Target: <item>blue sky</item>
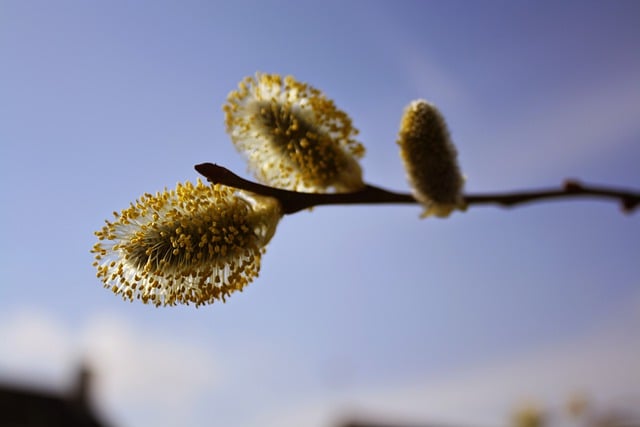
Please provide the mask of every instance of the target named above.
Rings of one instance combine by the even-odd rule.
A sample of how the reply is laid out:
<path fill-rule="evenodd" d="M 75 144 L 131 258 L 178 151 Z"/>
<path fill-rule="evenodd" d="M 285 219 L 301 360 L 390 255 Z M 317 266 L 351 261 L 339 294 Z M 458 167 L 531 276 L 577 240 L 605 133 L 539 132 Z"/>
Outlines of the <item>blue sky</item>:
<path fill-rule="evenodd" d="M 0 378 L 26 380 L 64 389 L 78 361 L 87 360 L 95 370 L 100 409 L 118 426 L 160 425 L 295 426 L 325 426 L 351 414 L 424 421 L 500 424 L 516 404 L 531 399 L 543 405 L 558 405 L 572 393 L 584 390 L 604 405 L 640 403 L 640 335 L 639 215 L 623 216 L 615 205 L 592 200 L 539 204 L 508 211 L 490 207 L 474 208 L 445 220 L 418 220 L 420 208 L 407 206 L 325 207 L 284 218 L 265 255 L 260 278 L 225 304 L 160 309 L 122 301 L 100 286 L 89 251 L 104 220 L 143 194 L 198 178 L 192 165 L 211 160 L 246 176 L 246 166 L 225 133 L 221 105 L 241 79 L 258 71 L 292 75 L 319 88 L 350 114 L 368 151 L 362 163 L 366 181 L 389 189 L 408 189 L 395 141 L 403 108 L 413 99 L 426 98 L 440 107 L 448 122 L 470 193 L 557 185 L 566 177 L 636 188 L 640 187 L 640 4 L 634 1 L 354 2 L 139 2 L 0 2 L 0 131 L 3 192 L 0 301 Z"/>

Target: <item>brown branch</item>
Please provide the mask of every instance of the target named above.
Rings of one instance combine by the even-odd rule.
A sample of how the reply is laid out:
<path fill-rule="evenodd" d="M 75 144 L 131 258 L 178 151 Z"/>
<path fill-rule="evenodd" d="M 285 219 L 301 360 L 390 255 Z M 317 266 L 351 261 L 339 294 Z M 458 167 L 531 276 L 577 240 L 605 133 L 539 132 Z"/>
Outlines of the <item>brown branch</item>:
<path fill-rule="evenodd" d="M 561 189 L 554 189 L 496 194 L 470 195 L 465 195 L 464 198 L 468 205 L 492 204 L 496 204 L 508 207 L 532 202 L 544 199 L 575 198 L 600 198 L 616 200 L 620 202 L 623 212 L 630 213 L 640 205 L 640 193 L 631 191 L 590 185 L 585 185 L 575 180 L 566 180 Z"/>
<path fill-rule="evenodd" d="M 398 193 L 389 191 L 375 186 L 367 185 L 361 190 L 347 193 L 307 193 L 285 190 L 267 186 L 243 179 L 222 166 L 210 163 L 205 163 L 194 166 L 196 170 L 210 182 L 217 183 L 263 195 L 273 197 L 279 200 L 285 213 L 289 214 L 320 205 L 347 204 L 381 204 L 418 203 L 411 194 Z M 630 213 L 640 205 L 640 193 L 631 191 L 601 187 L 584 185 L 574 180 L 567 180 L 562 188 L 555 189 L 506 193 L 500 193 L 476 195 L 472 194 L 464 195 L 464 200 L 467 206 L 493 204 L 509 207 L 536 201 L 565 198 L 599 198 L 612 199 L 620 202 L 625 213 Z"/>
<path fill-rule="evenodd" d="M 219 165 L 208 163 L 195 165 L 195 169 L 212 183 L 217 183 L 263 195 L 273 197 L 279 200 L 283 208 L 285 214 L 290 214 L 319 205 L 340 204 L 372 204 L 395 203 L 418 203 L 411 195 L 392 192 L 368 185 L 359 191 L 346 193 L 308 193 L 285 190 L 267 186 L 243 179 L 227 169 Z"/>

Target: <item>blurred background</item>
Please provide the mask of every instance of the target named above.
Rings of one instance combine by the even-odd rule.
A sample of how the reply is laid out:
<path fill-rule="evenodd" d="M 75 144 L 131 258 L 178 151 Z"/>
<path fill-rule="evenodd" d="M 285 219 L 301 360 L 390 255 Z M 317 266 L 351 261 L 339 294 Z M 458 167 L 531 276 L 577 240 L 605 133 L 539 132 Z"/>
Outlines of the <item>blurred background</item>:
<path fill-rule="evenodd" d="M 0 5 L 0 122 L 2 206 L 0 218 L 0 383 L 58 393 L 78 390 L 77 370 L 83 365 L 91 371 L 91 395 L 97 414 L 112 426 L 332 426 L 356 419 L 364 422 L 493 426 L 507 425 L 520 406 L 560 414 L 573 396 L 583 396 L 593 407 L 638 414 L 640 391 L 640 215 L 622 215 L 615 204 L 594 200 L 541 203 L 510 210 L 481 206 L 445 219 L 420 220 L 418 206 L 323 207 L 284 218 L 265 255 L 260 277 L 243 292 L 212 306 L 161 308 L 125 302 L 102 287 L 91 264 L 95 229 L 141 195 L 199 177 L 192 165 L 215 161 L 247 177 L 246 166 L 225 133 L 221 106 L 240 80 L 258 71 L 292 75 L 321 89 L 351 116 L 368 151 L 362 163 L 367 182 L 401 192 L 408 189 L 395 142 L 403 107 L 422 97 L 438 105 L 448 121 L 470 193 L 557 186 L 567 177 L 616 186 L 640 188 L 640 1 L 338 1 L 218 2 L 196 1 L 110 2 L 1 0 Z M 563 417 L 547 418 L 556 425 L 574 422 Z"/>

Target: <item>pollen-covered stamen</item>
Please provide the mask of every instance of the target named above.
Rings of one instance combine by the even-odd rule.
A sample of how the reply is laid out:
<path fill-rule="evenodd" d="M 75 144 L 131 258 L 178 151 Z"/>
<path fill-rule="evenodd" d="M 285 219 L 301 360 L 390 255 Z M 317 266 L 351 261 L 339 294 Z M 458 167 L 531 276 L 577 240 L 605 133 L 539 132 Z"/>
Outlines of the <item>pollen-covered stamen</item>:
<path fill-rule="evenodd" d="M 356 159 L 364 155 L 364 147 L 353 139 L 357 132 L 347 114 L 337 109 L 332 101 L 328 99 L 317 89 L 288 77 L 284 79 L 277 75 L 257 74 L 256 78 L 247 78 L 239 85 L 239 89 L 228 96 L 228 103 L 224 106 L 227 128 L 236 147 L 247 156 L 251 168 L 262 182 L 277 187 L 301 191 L 323 192 L 332 189 L 339 191 L 352 191 L 363 187 L 362 173 Z"/>
<path fill-rule="evenodd" d="M 238 218 L 236 223 L 230 219 L 207 212 L 189 222 L 175 220 L 152 227 L 146 227 L 135 233 L 127 245 L 122 245 L 121 250 L 125 251 L 127 260 L 137 268 L 142 268 L 148 264 L 158 264 L 162 259 L 164 269 L 181 269 L 201 263 L 218 262 L 224 263 L 232 260 L 242 253 L 254 238 L 253 232 L 249 232 L 247 218 Z"/>
<path fill-rule="evenodd" d="M 179 303 L 201 305 L 225 298 L 235 290 L 241 290 L 258 274 L 261 256 L 282 214 L 278 202 L 269 198 L 251 195 L 218 185 L 208 186 L 199 181 L 195 186 L 191 183 L 181 184 L 174 190 L 152 195 L 147 194 L 119 214 L 115 213 L 116 218 L 96 233 L 99 241 L 92 250 L 96 255 L 97 276 L 116 293 L 131 301 L 135 298 L 158 305 L 172 305 Z"/>
<path fill-rule="evenodd" d="M 292 163 L 294 168 L 300 172 L 303 181 L 318 187 L 329 187 L 342 170 L 352 167 L 349 163 L 352 161 L 344 151 L 340 149 L 326 133 L 311 124 L 305 117 L 302 111 L 294 112 L 289 105 L 284 105 L 273 102 L 257 103 L 256 108 L 259 113 L 254 116 L 255 125 L 261 128 L 274 150 L 279 152 Z"/>
<path fill-rule="evenodd" d="M 406 109 L 403 116 L 400 129 L 398 143 L 409 181 L 414 191 L 414 195 L 426 208 L 423 216 L 435 215 L 441 217 L 447 217 L 454 209 L 464 209 L 462 194 L 464 179 L 460 172 L 457 162 L 457 152 L 452 142 L 444 119 L 436 107 L 423 100 L 418 100 L 411 103 Z"/>

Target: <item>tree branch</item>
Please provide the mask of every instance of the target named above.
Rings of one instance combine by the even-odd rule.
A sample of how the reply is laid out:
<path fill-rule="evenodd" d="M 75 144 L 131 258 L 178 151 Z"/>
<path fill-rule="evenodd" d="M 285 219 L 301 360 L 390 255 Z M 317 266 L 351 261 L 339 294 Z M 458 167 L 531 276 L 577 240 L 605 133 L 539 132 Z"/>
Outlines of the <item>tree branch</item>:
<path fill-rule="evenodd" d="M 244 179 L 223 167 L 212 163 L 205 163 L 194 166 L 208 181 L 248 191 L 261 195 L 273 197 L 279 200 L 286 215 L 320 205 L 347 204 L 405 204 L 418 203 L 411 194 L 391 192 L 375 186 L 367 185 L 361 190 L 347 193 L 307 193 L 285 190 L 267 186 Z M 561 188 L 557 189 L 504 193 L 480 194 L 470 194 L 462 196 L 467 206 L 492 204 L 508 207 L 544 200 L 567 198 L 603 198 L 618 201 L 621 205 L 623 212 L 630 213 L 640 205 L 640 193 L 631 191 L 582 184 L 574 180 L 567 180 Z"/>

